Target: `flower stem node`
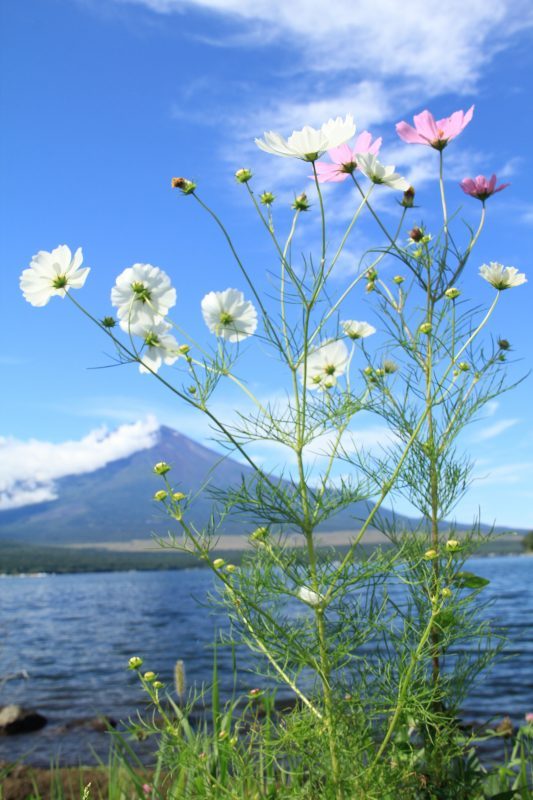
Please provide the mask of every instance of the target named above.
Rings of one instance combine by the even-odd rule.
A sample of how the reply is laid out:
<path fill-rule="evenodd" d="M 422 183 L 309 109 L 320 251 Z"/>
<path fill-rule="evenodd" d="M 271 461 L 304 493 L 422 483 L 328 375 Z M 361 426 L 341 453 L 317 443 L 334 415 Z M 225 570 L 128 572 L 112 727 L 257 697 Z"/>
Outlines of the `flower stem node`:
<path fill-rule="evenodd" d="M 165 500 L 168 496 L 168 493 L 164 490 L 160 490 L 154 493 L 154 500 L 161 502 Z"/>
<path fill-rule="evenodd" d="M 156 679 L 156 674 L 152 671 L 148 671 L 144 673 L 143 677 L 145 681 L 149 683 L 153 683 Z"/>
<path fill-rule="evenodd" d="M 414 187 L 410 186 L 409 188 L 404 191 L 402 200 L 400 201 L 400 205 L 407 209 L 408 208 L 413 208 L 414 205 L 415 191 Z"/>
<path fill-rule="evenodd" d="M 444 293 L 447 298 L 453 300 L 457 299 L 460 295 L 461 294 L 460 290 L 455 287 L 449 287 Z"/>
<path fill-rule="evenodd" d="M 235 172 L 235 179 L 240 183 L 247 183 L 251 179 L 253 174 L 250 169 L 245 168 L 241 168 Z"/>
<path fill-rule="evenodd" d="M 450 598 L 452 595 L 453 594 L 451 589 L 448 587 L 444 587 L 442 590 L 442 597 L 445 598 Z"/>
<path fill-rule="evenodd" d="M 426 323 L 422 323 L 419 327 L 419 332 L 423 334 L 427 334 L 431 333 L 432 329 L 432 324 L 429 322 L 424 322 Z"/>
<path fill-rule="evenodd" d="M 460 550 L 461 549 L 461 545 L 459 541 L 455 539 L 449 539 L 446 543 L 446 550 L 450 552 L 456 552 Z"/>
<path fill-rule="evenodd" d="M 136 656 L 129 658 L 128 665 L 128 669 L 133 670 L 137 670 L 141 667 L 143 663 L 143 659 L 140 657 Z"/>
<path fill-rule="evenodd" d="M 107 329 L 111 329 L 115 327 L 116 325 L 116 321 L 113 317 L 109 316 L 107 316 L 102 319 L 101 323 L 103 327 Z"/>
<path fill-rule="evenodd" d="M 270 191 L 266 191 L 261 194 L 259 198 L 262 205 L 268 206 L 272 205 L 275 199 L 275 195 L 271 192 Z"/>
<path fill-rule="evenodd" d="M 153 472 L 158 475 L 164 475 L 170 471 L 171 469 L 170 465 L 165 462 L 157 462 L 153 468 Z"/>
<path fill-rule="evenodd" d="M 222 558 L 218 558 L 213 561 L 213 567 L 217 570 L 221 569 L 225 564 L 226 563 L 224 559 Z"/>
<path fill-rule="evenodd" d="M 424 558 L 427 560 L 433 560 L 438 557 L 438 553 L 436 549 L 431 548 L 424 553 Z"/>
<path fill-rule="evenodd" d="M 174 177 L 171 182 L 171 186 L 178 189 L 185 195 L 191 194 L 196 190 L 197 184 L 192 181 L 182 177 Z"/>
<path fill-rule="evenodd" d="M 295 210 L 300 211 L 305 211 L 309 210 L 310 206 L 306 193 L 302 191 L 302 193 L 295 197 L 295 199 L 291 207 Z"/>

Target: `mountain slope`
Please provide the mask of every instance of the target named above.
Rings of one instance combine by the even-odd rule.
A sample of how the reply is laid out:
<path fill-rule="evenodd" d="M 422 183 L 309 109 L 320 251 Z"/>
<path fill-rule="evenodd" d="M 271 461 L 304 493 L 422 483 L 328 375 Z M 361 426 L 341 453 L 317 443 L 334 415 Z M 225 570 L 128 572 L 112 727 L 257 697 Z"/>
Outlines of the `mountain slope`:
<path fill-rule="evenodd" d="M 128 541 L 134 539 L 148 539 L 154 532 L 165 535 L 173 523 L 166 516 L 161 505 L 153 501 L 153 493 L 162 487 L 161 478 L 153 474 L 154 463 L 166 460 L 172 467 L 169 477 L 174 488 L 187 493 L 199 491 L 206 481 L 219 488 L 226 488 L 252 476 L 251 468 L 218 454 L 170 428 L 160 427 L 154 446 L 117 461 L 90 473 L 62 478 L 56 481 L 57 499 L 39 504 L 0 512 L 0 541 L 13 540 L 29 543 L 68 544 Z M 213 502 L 207 491 L 202 491 L 192 502 L 189 514 L 191 520 L 198 526 L 206 525 L 213 508 Z M 352 514 L 363 515 L 367 506 L 363 503 L 344 511 L 324 526 L 324 530 L 349 529 L 353 527 Z M 249 533 L 251 523 L 240 517 L 233 517 L 224 524 L 223 531 L 227 533 Z"/>

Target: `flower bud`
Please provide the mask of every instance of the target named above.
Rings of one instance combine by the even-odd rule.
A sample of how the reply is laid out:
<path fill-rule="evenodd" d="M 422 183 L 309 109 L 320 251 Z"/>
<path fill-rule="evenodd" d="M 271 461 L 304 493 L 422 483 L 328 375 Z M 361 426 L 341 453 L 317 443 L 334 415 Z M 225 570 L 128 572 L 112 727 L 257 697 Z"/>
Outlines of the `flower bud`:
<path fill-rule="evenodd" d="M 330 389 L 334 388 L 336 384 L 336 381 L 334 377 L 327 376 L 324 380 L 323 380 L 321 384 L 324 388 L 329 390 Z"/>
<path fill-rule="evenodd" d="M 192 385 L 190 386 L 189 386 L 187 390 L 190 393 L 188 394 L 195 395 L 197 391 L 197 390 L 196 386 Z"/>
<path fill-rule="evenodd" d="M 154 493 L 154 500 L 161 502 L 167 498 L 168 494 L 165 490 L 160 490 Z"/>
<path fill-rule="evenodd" d="M 431 332 L 432 328 L 432 324 L 429 322 L 424 322 L 426 323 L 422 323 L 419 327 L 419 332 L 423 334 L 428 334 Z"/>
<path fill-rule="evenodd" d="M 252 177 L 252 171 L 246 168 L 241 168 L 235 172 L 235 176 L 236 180 L 240 183 L 247 183 Z"/>
<path fill-rule="evenodd" d="M 191 349 L 189 345 L 183 344 L 178 347 L 178 351 L 183 355 L 187 355 L 190 351 L 190 349 Z"/>
<path fill-rule="evenodd" d="M 382 365 L 383 369 L 386 374 L 391 374 L 395 373 L 398 369 L 398 365 L 393 361 L 388 359 L 385 359 L 382 363 Z"/>
<path fill-rule="evenodd" d="M 381 368 L 379 368 L 375 370 L 375 375 L 378 377 L 384 377 L 385 373 L 385 369 Z"/>
<path fill-rule="evenodd" d="M 171 186 L 178 189 L 185 195 L 193 193 L 197 186 L 194 182 L 182 177 L 174 177 L 171 182 Z"/>
<path fill-rule="evenodd" d="M 428 550 L 424 553 L 424 558 L 427 560 L 433 560 L 439 556 L 437 550 L 433 549 L 433 548 Z"/>
<path fill-rule="evenodd" d="M 393 282 L 396 284 L 400 285 L 404 282 L 405 278 L 404 277 L 400 275 L 396 275 L 395 277 L 394 275 Z"/>
<path fill-rule="evenodd" d="M 269 531 L 267 527 L 262 526 L 257 528 L 250 536 L 250 541 L 262 541 L 268 537 Z"/>
<path fill-rule="evenodd" d="M 157 690 L 162 689 L 164 685 L 161 681 L 160 681 L 157 680 L 153 682 L 153 688 Z"/>
<path fill-rule="evenodd" d="M 132 670 L 136 670 L 140 668 L 141 667 L 143 663 L 143 659 L 140 657 L 136 656 L 129 658 L 128 664 L 128 668 Z"/>
<path fill-rule="evenodd" d="M 148 671 L 144 673 L 143 677 L 146 682 L 152 683 L 154 682 L 156 678 L 156 674 L 152 671 Z"/>
<path fill-rule="evenodd" d="M 365 287 L 366 292 L 371 292 L 375 290 L 375 282 L 373 281 L 368 281 Z"/>
<path fill-rule="evenodd" d="M 174 492 L 172 495 L 172 499 L 177 502 L 179 502 L 187 497 L 184 493 L 177 491 L 179 492 Z"/>
<path fill-rule="evenodd" d="M 222 568 L 225 564 L 225 560 L 222 558 L 216 558 L 213 562 L 213 567 L 218 570 Z"/>
<path fill-rule="evenodd" d="M 460 290 L 455 287 L 450 287 L 444 293 L 447 298 L 453 300 L 460 296 L 461 293 Z"/>
<path fill-rule="evenodd" d="M 449 539 L 446 543 L 446 549 L 451 552 L 455 552 L 461 548 L 461 545 L 459 541 L 455 539 Z"/>
<path fill-rule="evenodd" d="M 104 328 L 110 329 L 116 326 L 116 322 L 114 318 L 110 316 L 107 316 L 102 319 L 101 323 Z"/>
<path fill-rule="evenodd" d="M 499 345 L 500 350 L 504 350 L 506 351 L 510 349 L 510 343 L 508 340 L 501 338 L 500 337 L 497 341 L 498 347 Z"/>
<path fill-rule="evenodd" d="M 310 206 L 307 196 L 305 192 L 303 192 L 295 198 L 294 202 L 292 205 L 293 210 L 305 211 L 309 210 Z"/>
<path fill-rule="evenodd" d="M 229 741 L 230 745 L 234 747 L 236 746 L 238 742 L 238 738 L 237 736 L 233 736 Z"/>
<path fill-rule="evenodd" d="M 226 571 L 229 573 L 233 573 L 237 571 L 238 567 L 236 565 L 232 564 L 228 564 L 226 567 Z"/>
<path fill-rule="evenodd" d="M 448 587 L 444 587 L 442 590 L 442 597 L 445 598 L 450 598 L 452 595 L 452 590 Z"/>
<path fill-rule="evenodd" d="M 263 694 L 263 690 L 259 688 L 253 688 L 248 692 L 248 696 L 251 698 L 255 698 L 260 696 Z"/>
<path fill-rule="evenodd" d="M 368 367 L 364 368 L 363 372 L 366 376 L 370 376 L 374 373 L 374 369 L 370 366 L 366 366 Z"/>
<path fill-rule="evenodd" d="M 415 189 L 411 186 L 405 191 L 404 191 L 402 199 L 399 204 L 406 208 L 412 208 L 414 205 Z"/>
<path fill-rule="evenodd" d="M 222 741 L 228 737 L 228 732 L 225 730 L 221 730 L 218 735 L 218 739 Z"/>
<path fill-rule="evenodd" d="M 416 226 L 409 231 L 409 239 L 413 242 L 417 243 L 421 241 L 424 235 L 424 233 L 422 229 Z"/>
<path fill-rule="evenodd" d="M 376 269 L 372 268 L 368 270 L 367 270 L 365 274 L 365 278 L 366 277 L 368 281 L 373 281 L 377 280 L 378 276 L 378 273 Z"/>
<path fill-rule="evenodd" d="M 470 370 L 470 365 L 466 362 L 459 362 L 457 366 L 458 366 L 458 369 L 462 372 L 466 372 Z"/>
<path fill-rule="evenodd" d="M 259 197 L 261 204 L 267 206 L 271 205 L 274 201 L 275 200 L 275 196 L 272 192 L 266 191 L 265 191 Z"/>
<path fill-rule="evenodd" d="M 164 475 L 171 470 L 171 467 L 165 462 L 159 462 L 154 466 L 153 471 L 154 473 L 160 475 Z"/>

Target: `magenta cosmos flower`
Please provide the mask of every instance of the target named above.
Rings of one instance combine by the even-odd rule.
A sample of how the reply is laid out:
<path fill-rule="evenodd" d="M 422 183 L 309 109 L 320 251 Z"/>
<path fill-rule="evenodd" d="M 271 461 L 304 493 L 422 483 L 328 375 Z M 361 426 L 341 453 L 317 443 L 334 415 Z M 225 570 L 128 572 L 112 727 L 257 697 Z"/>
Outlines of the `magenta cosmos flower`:
<path fill-rule="evenodd" d="M 322 183 L 329 182 L 340 182 L 344 180 L 357 169 L 357 155 L 369 153 L 377 155 L 380 149 L 382 142 L 382 137 L 377 138 L 372 144 L 372 135 L 367 131 L 363 131 L 355 140 L 353 147 L 351 147 L 346 143 L 327 151 L 332 163 L 321 161 L 316 162 L 316 168 L 318 181 Z"/>
<path fill-rule="evenodd" d="M 465 178 L 459 184 L 465 193 L 482 201 L 484 201 L 493 194 L 501 191 L 509 186 L 509 183 L 504 183 L 496 186 L 497 177 L 494 173 L 489 180 L 484 175 L 479 175 L 474 178 Z"/>
<path fill-rule="evenodd" d="M 401 139 L 408 143 L 416 143 L 428 145 L 438 150 L 442 150 L 447 146 L 448 142 L 460 134 L 472 118 L 474 110 L 473 104 L 466 113 L 461 110 L 455 112 L 449 117 L 438 120 L 435 120 L 432 114 L 427 109 L 414 117 L 414 128 L 406 122 L 402 121 L 396 124 L 396 130 Z"/>

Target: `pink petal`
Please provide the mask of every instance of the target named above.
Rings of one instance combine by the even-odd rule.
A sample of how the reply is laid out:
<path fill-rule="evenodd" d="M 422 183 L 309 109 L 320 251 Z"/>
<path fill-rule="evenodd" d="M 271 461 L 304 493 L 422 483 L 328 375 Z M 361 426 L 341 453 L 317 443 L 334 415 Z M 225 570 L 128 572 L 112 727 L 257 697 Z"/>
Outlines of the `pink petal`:
<path fill-rule="evenodd" d="M 415 115 L 413 119 L 417 132 L 428 142 L 434 141 L 439 138 L 437 125 L 433 116 L 428 110 L 425 110 L 417 115 Z"/>
<path fill-rule="evenodd" d="M 465 178 L 460 182 L 460 186 L 465 193 L 470 194 L 474 193 L 477 189 L 476 185 L 473 179 L 469 178 Z"/>
<path fill-rule="evenodd" d="M 343 181 L 348 177 L 348 173 L 341 172 L 338 164 L 331 164 L 321 161 L 315 162 L 315 166 L 319 183 L 332 182 L 339 182 Z M 309 178 L 314 179 L 314 175 L 310 175 Z"/>
<path fill-rule="evenodd" d="M 335 164 L 340 165 L 353 161 L 352 151 L 348 144 L 345 143 L 337 147 L 328 150 L 328 154 L 331 159 Z"/>
<path fill-rule="evenodd" d="M 382 137 L 378 137 L 369 149 L 369 152 L 374 155 L 378 154 L 381 147 L 382 141 Z"/>
<path fill-rule="evenodd" d="M 493 193 L 496 193 L 501 191 L 511 185 L 510 183 L 504 183 L 494 189 Z"/>
<path fill-rule="evenodd" d="M 402 121 L 396 124 L 396 131 L 399 137 L 404 141 L 408 143 L 416 143 L 427 144 L 426 139 L 421 136 L 414 128 L 404 121 Z"/>
<path fill-rule="evenodd" d="M 495 190 L 496 184 L 497 179 L 495 174 L 492 174 L 491 178 L 490 179 L 487 184 L 487 190 L 491 192 L 492 194 Z"/>

